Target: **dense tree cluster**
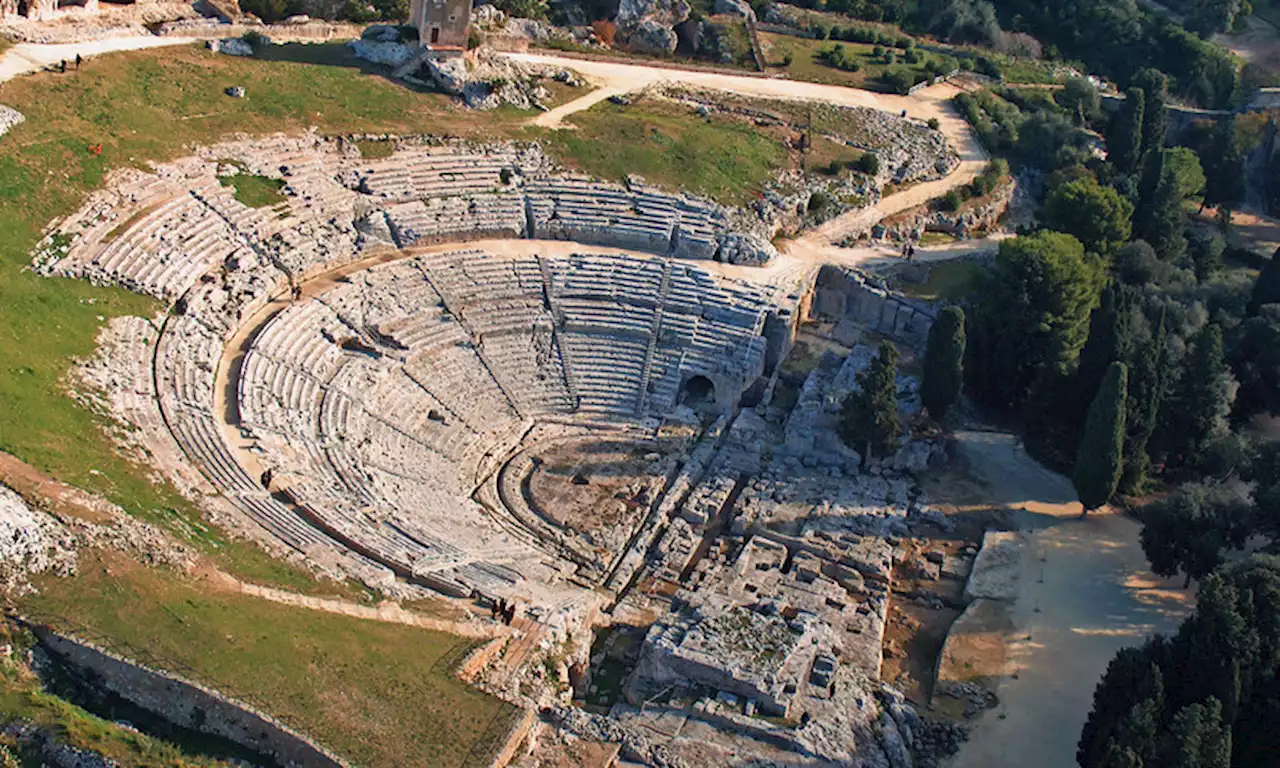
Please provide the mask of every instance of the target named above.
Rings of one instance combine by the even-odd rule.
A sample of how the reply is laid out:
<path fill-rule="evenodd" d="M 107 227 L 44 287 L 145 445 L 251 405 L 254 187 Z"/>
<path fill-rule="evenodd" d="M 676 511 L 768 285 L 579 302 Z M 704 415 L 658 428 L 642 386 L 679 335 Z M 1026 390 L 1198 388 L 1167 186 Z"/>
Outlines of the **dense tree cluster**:
<path fill-rule="evenodd" d="M 1257 77 L 1249 66 L 1241 73 L 1227 50 L 1206 40 L 1211 33 L 1231 27 L 1247 7 L 1239 0 L 1181 0 L 1175 3 L 1186 17 L 1185 25 L 1177 24 L 1130 0 L 887 0 L 794 0 L 793 4 L 835 12 L 870 21 L 895 23 L 911 33 L 928 34 L 956 44 L 972 44 L 1013 55 L 1062 57 L 1084 62 L 1090 70 L 1111 77 L 1127 89 L 1144 69 L 1166 73 L 1172 80 L 1174 94 L 1206 108 L 1225 108 L 1248 89 L 1240 87 Z M 995 64 L 989 59 L 975 70 L 998 77 L 999 71 L 984 71 Z"/>
<path fill-rule="evenodd" d="M 1188 214 L 1196 202 L 1229 210 L 1242 196 L 1240 177 L 1246 130 L 1230 119 L 1180 135 L 1191 146 L 1168 146 L 1169 77 L 1149 68 L 1136 72 L 1121 108 L 1105 123 L 1087 81 L 1051 99 L 997 88 L 957 96 L 956 103 L 990 148 L 1021 168 L 1036 167 L 1046 179 L 1038 230 L 1002 244 L 995 267 L 984 276 L 968 309 L 968 393 L 981 405 L 1022 417 L 1028 448 L 1040 458 L 1069 471 L 1081 455 L 1082 428 L 1110 363 L 1124 363 L 1128 376 L 1119 491 L 1138 493 L 1154 467 L 1164 480 L 1188 480 L 1209 473 L 1235 435 L 1232 430 L 1255 413 L 1280 411 L 1280 270 L 1269 260 L 1255 286 L 1245 272 L 1225 269 L 1228 253 L 1220 227 L 1193 225 Z M 1108 151 L 1104 160 L 1086 148 L 1084 127 L 1104 127 Z"/>
<path fill-rule="evenodd" d="M 1280 749 L 1280 671 L 1280 559 L 1258 556 L 1210 575 L 1201 586 L 1196 610 L 1171 638 L 1156 637 L 1140 647 L 1122 649 L 1111 662 L 1095 692 L 1093 707 L 1079 742 L 1077 760 L 1081 768 L 1164 766 L 1180 768 L 1271 768 Z"/>

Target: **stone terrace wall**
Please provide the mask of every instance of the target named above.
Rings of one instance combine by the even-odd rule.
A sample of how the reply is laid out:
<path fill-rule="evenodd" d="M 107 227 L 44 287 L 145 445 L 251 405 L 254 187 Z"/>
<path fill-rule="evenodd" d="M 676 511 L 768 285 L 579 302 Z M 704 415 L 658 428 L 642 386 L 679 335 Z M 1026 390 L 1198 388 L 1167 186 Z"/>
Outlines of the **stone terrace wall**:
<path fill-rule="evenodd" d="M 173 675 L 143 666 L 83 641 L 59 634 L 47 628 L 32 627 L 44 648 L 68 664 L 94 673 L 106 688 L 134 704 L 155 713 L 180 726 L 226 738 L 248 749 L 274 757 L 281 765 L 290 766 L 329 768 L 350 765 L 339 757 L 310 742 L 270 716 L 256 711 L 217 692 Z"/>
<path fill-rule="evenodd" d="M 923 345 L 935 316 L 932 311 L 893 292 L 875 285 L 863 274 L 852 269 L 824 264 L 815 283 L 811 312 L 813 316 L 835 322 L 852 321 L 898 340 L 917 346 Z"/>

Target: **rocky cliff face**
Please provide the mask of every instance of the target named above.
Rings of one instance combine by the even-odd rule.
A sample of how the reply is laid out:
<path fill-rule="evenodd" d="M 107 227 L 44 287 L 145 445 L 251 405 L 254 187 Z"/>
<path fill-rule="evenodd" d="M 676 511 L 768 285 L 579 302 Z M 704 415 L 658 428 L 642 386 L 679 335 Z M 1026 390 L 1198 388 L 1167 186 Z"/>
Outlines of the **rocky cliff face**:
<path fill-rule="evenodd" d="M 621 0 L 616 18 L 619 31 L 629 47 L 641 53 L 661 55 L 668 55 L 675 51 L 678 41 L 674 27 L 688 19 L 692 9 L 686 0 Z"/>
<path fill-rule="evenodd" d="M 921 206 L 885 220 L 872 227 L 869 234 L 872 239 L 904 242 L 909 239 L 918 240 L 925 231 L 942 232 L 963 240 L 994 229 L 1009 206 L 1017 185 L 1011 181 L 985 198 L 972 201 L 956 212 L 948 212 Z"/>

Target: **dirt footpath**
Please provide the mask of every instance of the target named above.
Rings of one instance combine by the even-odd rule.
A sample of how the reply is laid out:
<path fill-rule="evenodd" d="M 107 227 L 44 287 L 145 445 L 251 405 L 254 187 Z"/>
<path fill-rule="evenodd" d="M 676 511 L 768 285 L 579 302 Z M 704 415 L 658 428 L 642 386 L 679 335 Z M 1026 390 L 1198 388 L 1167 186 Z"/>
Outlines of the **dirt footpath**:
<path fill-rule="evenodd" d="M 1070 481 L 1038 465 L 1027 456 L 1014 436 L 1005 433 L 963 432 L 956 436 L 972 469 L 989 481 L 992 501 L 1019 510 L 1015 516 L 1026 540 L 1018 596 L 1009 612 L 1014 627 L 1007 651 L 1010 666 L 1017 672 L 998 683 L 999 706 L 977 717 L 971 738 L 951 764 L 956 768 L 1074 768 L 1077 739 L 1091 706 L 1094 688 L 1115 652 L 1124 646 L 1137 644 L 1153 633 L 1172 631 L 1191 608 L 1191 593 L 1180 589 L 1181 579 L 1163 580 L 1151 574 L 1138 542 L 1138 522 L 1110 511 L 1094 512 L 1084 521 Z"/>

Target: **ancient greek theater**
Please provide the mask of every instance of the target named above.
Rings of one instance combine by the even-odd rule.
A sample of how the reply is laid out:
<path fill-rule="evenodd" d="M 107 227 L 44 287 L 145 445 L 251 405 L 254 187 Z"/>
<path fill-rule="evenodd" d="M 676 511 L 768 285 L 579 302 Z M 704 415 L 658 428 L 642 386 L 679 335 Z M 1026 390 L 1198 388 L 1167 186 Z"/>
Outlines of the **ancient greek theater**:
<path fill-rule="evenodd" d="M 1224 754 L 1267 738 L 1237 711 L 1262 689 L 1270 645 L 1239 627 L 1270 613 L 1253 553 L 1273 546 L 1264 508 L 1280 496 L 1271 441 L 1277 292 L 1258 186 L 1277 144 L 1274 115 L 1252 101 L 1190 108 L 1214 83 L 1093 64 L 1082 50 L 1001 27 L 1009 0 L 990 5 L 994 39 L 974 43 L 921 11 L 777 2 L 403 3 L 137 2 L 0 2 L 0 306 L 0 591 L 0 768 L 154 766 L 596 768 L 735 766 L 973 768 L 1258 768 Z M 1195 604 L 1208 596 L 1231 621 L 1223 647 L 1252 649 L 1228 688 L 1177 682 L 1173 669 L 1210 646 Z M 1254 166 L 1236 202 L 1212 147 Z M 1209 760 L 1183 763 L 1186 730 Z M 1131 744 L 1142 723 L 1171 735 Z"/>

